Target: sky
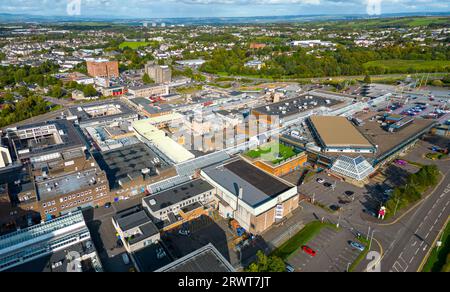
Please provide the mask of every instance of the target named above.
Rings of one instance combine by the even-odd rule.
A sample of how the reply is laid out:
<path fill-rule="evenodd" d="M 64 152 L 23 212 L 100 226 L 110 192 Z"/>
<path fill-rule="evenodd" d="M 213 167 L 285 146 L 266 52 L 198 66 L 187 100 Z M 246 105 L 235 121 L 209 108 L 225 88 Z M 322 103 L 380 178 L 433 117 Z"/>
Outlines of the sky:
<path fill-rule="evenodd" d="M 301 15 L 320 14 L 384 14 L 406 12 L 412 13 L 427 12 L 450 12 L 450 0 L 0 0 L 0 13 L 41 15 L 56 16 L 54 15 L 73 17 L 79 15 L 87 17 L 94 16 L 108 16 L 138 18 L 200 17 L 230 17 L 263 16 Z"/>

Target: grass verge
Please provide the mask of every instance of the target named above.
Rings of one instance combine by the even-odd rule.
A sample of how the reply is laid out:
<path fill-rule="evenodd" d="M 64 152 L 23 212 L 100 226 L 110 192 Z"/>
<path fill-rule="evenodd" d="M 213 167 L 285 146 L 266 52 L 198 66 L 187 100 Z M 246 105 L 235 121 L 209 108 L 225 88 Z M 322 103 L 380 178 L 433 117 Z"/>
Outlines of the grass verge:
<path fill-rule="evenodd" d="M 450 253 L 450 225 L 448 222 L 442 236 L 442 246 L 438 249 L 434 247 L 427 260 L 427 261 L 422 269 L 422 272 L 440 272 L 449 271 L 450 265 L 449 257 Z"/>
<path fill-rule="evenodd" d="M 349 272 L 353 272 L 358 266 L 366 257 L 369 252 L 369 244 L 370 242 L 364 238 L 360 237 L 357 241 L 358 241 L 365 246 L 365 247 L 364 251 L 360 253 L 360 254 L 357 258 L 351 265 L 349 268 Z"/>

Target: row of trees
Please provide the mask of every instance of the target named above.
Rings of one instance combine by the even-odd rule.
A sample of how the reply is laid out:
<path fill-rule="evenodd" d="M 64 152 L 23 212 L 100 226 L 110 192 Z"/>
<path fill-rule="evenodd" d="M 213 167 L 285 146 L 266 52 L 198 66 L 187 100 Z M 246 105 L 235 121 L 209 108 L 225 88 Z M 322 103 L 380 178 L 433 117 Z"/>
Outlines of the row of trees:
<path fill-rule="evenodd" d="M 23 120 L 43 114 L 48 112 L 50 109 L 47 102 L 43 98 L 34 96 L 30 96 L 25 98 L 14 104 L 5 104 L 0 112 L 0 128 Z"/>
<path fill-rule="evenodd" d="M 28 84 L 37 84 L 42 87 L 57 84 L 58 80 L 50 75 L 50 74 L 59 72 L 58 71 L 59 66 L 51 62 L 47 61 L 37 67 L 32 67 L 28 66 L 22 67 L 11 66 L 5 67 L 0 67 L 0 87 L 12 86 L 18 83 L 24 82 Z"/>
<path fill-rule="evenodd" d="M 450 51 L 445 48 L 440 47 L 430 48 L 424 48 L 410 45 L 405 47 L 399 46 L 394 46 L 387 48 L 352 48 L 348 49 L 339 45 L 336 50 L 328 50 L 320 53 L 320 56 L 308 53 L 308 50 L 301 48 L 293 52 L 287 53 L 266 47 L 264 50 L 265 55 L 259 56 L 261 59 L 267 57 L 264 67 L 258 71 L 244 66 L 247 61 L 253 58 L 254 52 L 248 49 L 236 47 L 231 50 L 222 49 L 218 49 L 213 52 L 211 59 L 202 66 L 201 70 L 208 73 L 214 73 L 225 72 L 231 75 L 259 75 L 263 77 L 273 77 L 288 76 L 296 78 L 307 77 L 318 77 L 348 75 L 399 73 L 402 72 L 391 72 L 383 66 L 372 66 L 368 69 L 363 65 L 371 61 L 396 59 L 415 60 L 440 60 L 444 61 L 450 59 Z M 435 68 L 440 69 L 449 70 L 450 68 Z"/>
<path fill-rule="evenodd" d="M 422 198 L 422 194 L 430 187 L 437 185 L 439 176 L 439 168 L 435 165 L 426 165 L 421 168 L 418 172 L 414 174 L 410 174 L 407 179 L 405 186 L 396 188 L 393 193 L 390 199 L 386 202 L 386 207 L 390 212 L 391 215 L 395 210 L 399 210 L 408 206 L 418 201 Z"/>

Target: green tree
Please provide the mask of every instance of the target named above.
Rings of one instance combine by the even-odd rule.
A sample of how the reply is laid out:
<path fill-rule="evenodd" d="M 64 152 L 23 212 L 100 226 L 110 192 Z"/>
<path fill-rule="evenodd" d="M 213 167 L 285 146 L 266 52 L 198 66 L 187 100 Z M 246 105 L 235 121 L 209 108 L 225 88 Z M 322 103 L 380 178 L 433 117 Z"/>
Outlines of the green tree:
<path fill-rule="evenodd" d="M 59 85 L 54 85 L 51 90 L 50 92 L 50 96 L 56 98 L 62 98 L 64 96 L 64 92 L 61 86 Z"/>
<path fill-rule="evenodd" d="M 367 74 L 364 79 L 364 83 L 367 84 L 371 84 L 372 82 L 371 76 Z"/>
<path fill-rule="evenodd" d="M 97 96 L 97 90 L 93 87 L 94 86 L 90 84 L 86 86 L 82 89 L 83 93 L 86 97 L 90 97 Z"/>
<path fill-rule="evenodd" d="M 443 81 L 439 80 L 433 80 L 431 84 L 434 86 L 439 87 L 445 86 L 444 85 Z"/>
<path fill-rule="evenodd" d="M 450 74 L 448 74 L 441 80 L 446 84 L 450 84 Z"/>
<path fill-rule="evenodd" d="M 258 251 L 257 256 L 257 261 L 251 264 L 246 271 L 249 272 L 285 272 L 286 268 L 285 264 L 282 259 L 274 256 L 269 256 L 265 255 L 262 251 Z"/>
<path fill-rule="evenodd" d="M 144 84 L 150 85 L 148 84 L 154 84 L 155 82 L 154 80 L 150 78 L 150 76 L 146 73 L 145 73 L 142 80 L 143 80 Z"/>

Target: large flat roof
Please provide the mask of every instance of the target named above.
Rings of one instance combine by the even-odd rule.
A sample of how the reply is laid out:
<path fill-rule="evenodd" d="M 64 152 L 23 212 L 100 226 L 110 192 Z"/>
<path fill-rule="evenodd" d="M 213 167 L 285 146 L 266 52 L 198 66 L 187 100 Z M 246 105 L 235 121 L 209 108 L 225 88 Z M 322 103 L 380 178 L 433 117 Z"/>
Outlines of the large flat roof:
<path fill-rule="evenodd" d="M 150 170 L 150 172 L 145 175 L 150 177 L 157 175 L 156 169 L 164 170 L 170 167 L 155 153 L 147 146 L 141 142 L 130 146 L 111 151 L 93 154 L 95 157 L 101 169 L 105 171 L 111 186 L 114 189 L 119 187 L 119 181 L 126 182 L 143 176 L 142 170 Z"/>
<path fill-rule="evenodd" d="M 45 139 L 41 137 L 39 139 L 35 137 L 27 139 L 21 139 L 17 136 L 11 135 L 11 138 L 14 142 L 17 151 L 20 151 L 19 157 L 22 159 L 37 156 L 66 151 L 72 149 L 85 147 L 86 144 L 80 132 L 79 133 L 72 123 L 66 120 L 54 120 L 45 122 L 25 125 L 17 128 L 17 131 L 11 131 L 17 133 L 21 131 L 30 131 L 36 128 L 40 128 L 48 126 L 54 126 L 58 132 L 53 134 L 58 136 L 62 143 L 56 143 L 54 139 L 50 138 Z M 22 150 L 29 150 L 27 151 L 21 151 Z"/>
<path fill-rule="evenodd" d="M 40 200 L 48 200 L 53 198 L 59 195 L 69 194 L 77 191 L 83 189 L 93 187 L 97 184 L 98 180 L 98 176 L 102 174 L 97 168 L 94 168 L 62 176 L 54 179 L 48 180 L 43 181 L 36 184 L 37 189 Z"/>
<path fill-rule="evenodd" d="M 70 115 L 77 116 L 81 124 L 89 123 L 102 122 L 106 122 L 120 118 L 124 118 L 125 119 L 135 117 L 137 118 L 138 114 L 134 111 L 127 105 L 120 101 L 114 100 L 112 101 L 106 101 L 96 102 L 75 107 L 69 108 L 68 111 Z M 108 112 L 108 106 L 110 110 Z M 110 109 L 116 109 L 113 111 Z"/>
<path fill-rule="evenodd" d="M 312 124 L 315 129 L 316 133 L 323 144 L 327 147 L 355 147 L 370 148 L 374 147 L 353 125 L 348 119 L 344 117 L 330 116 L 312 116 L 310 120 Z"/>
<path fill-rule="evenodd" d="M 239 188 L 243 188 L 243 201 L 252 207 L 255 208 L 275 198 L 293 188 L 293 187 L 272 176 L 250 164 L 241 159 L 237 159 L 224 165 L 217 165 L 209 167 L 203 170 L 206 175 L 231 193 L 237 196 L 239 195 Z"/>
<path fill-rule="evenodd" d="M 296 115 L 316 109 L 322 107 L 333 107 L 343 103 L 345 101 L 336 98 L 340 98 L 344 99 L 346 97 L 331 95 L 331 92 L 328 96 L 319 92 L 310 92 L 305 94 L 292 98 L 281 101 L 277 103 L 270 104 L 253 109 L 253 111 L 258 113 L 262 115 L 273 116 L 277 116 L 281 118 L 284 118 Z"/>

